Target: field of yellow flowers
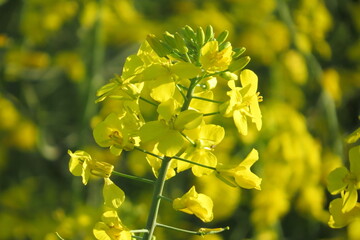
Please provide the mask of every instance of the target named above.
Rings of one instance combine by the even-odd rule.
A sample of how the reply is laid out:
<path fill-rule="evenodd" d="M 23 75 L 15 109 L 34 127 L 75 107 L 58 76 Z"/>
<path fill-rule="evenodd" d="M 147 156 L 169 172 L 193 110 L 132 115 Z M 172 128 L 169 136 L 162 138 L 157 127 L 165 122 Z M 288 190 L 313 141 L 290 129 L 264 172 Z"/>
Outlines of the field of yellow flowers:
<path fill-rule="evenodd" d="M 9 240 L 39 239 L 52 240 L 100 239 L 105 240 L 157 239 L 224 240 L 254 239 L 261 240 L 303 239 L 360 240 L 360 202 L 358 198 L 360 177 L 360 2 L 355 0 L 98 0 L 25 0 L 0 0 L 0 239 Z"/>

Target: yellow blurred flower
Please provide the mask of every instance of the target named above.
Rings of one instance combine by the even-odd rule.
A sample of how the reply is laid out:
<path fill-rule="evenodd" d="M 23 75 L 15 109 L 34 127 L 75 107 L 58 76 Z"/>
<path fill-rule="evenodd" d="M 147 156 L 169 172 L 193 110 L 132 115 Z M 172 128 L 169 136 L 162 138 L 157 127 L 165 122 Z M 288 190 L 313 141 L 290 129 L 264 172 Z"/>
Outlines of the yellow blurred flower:
<path fill-rule="evenodd" d="M 14 128 L 18 123 L 20 117 L 18 112 L 12 102 L 5 98 L 1 97 L 0 98 L 0 130 L 8 130 Z"/>

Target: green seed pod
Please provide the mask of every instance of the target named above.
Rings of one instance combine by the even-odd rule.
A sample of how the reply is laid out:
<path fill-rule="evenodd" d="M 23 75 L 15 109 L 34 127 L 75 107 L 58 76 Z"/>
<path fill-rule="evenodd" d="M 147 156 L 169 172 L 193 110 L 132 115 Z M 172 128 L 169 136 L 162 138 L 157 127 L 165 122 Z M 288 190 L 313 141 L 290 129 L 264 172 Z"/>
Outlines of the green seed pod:
<path fill-rule="evenodd" d="M 200 48 L 204 45 L 205 41 L 205 34 L 202 28 L 200 27 L 198 27 L 196 31 L 196 37 L 197 43 Z"/>
<path fill-rule="evenodd" d="M 233 49 L 234 54 L 233 55 L 233 59 L 235 59 L 241 56 L 246 50 L 246 48 L 244 47 L 240 48 L 237 48 Z"/>
<path fill-rule="evenodd" d="M 147 39 L 147 41 L 155 52 L 161 57 L 164 57 L 172 52 L 172 51 L 171 47 L 160 40 L 154 35 L 153 34 L 149 34 L 146 39 Z"/>
<path fill-rule="evenodd" d="M 230 72 L 234 72 L 242 69 L 250 62 L 250 58 L 249 56 L 245 56 L 245 57 L 240 58 L 234 61 L 232 61 L 228 68 L 228 69 Z"/>
<path fill-rule="evenodd" d="M 206 27 L 205 34 L 205 42 L 212 41 L 214 37 L 214 33 L 213 28 L 211 25 L 209 25 Z"/>
<path fill-rule="evenodd" d="M 229 34 L 230 33 L 226 30 L 224 30 L 224 31 L 220 33 L 218 37 L 216 38 L 219 44 L 223 43 L 227 38 Z"/>
<path fill-rule="evenodd" d="M 180 34 L 176 32 L 174 35 L 176 44 L 176 48 L 178 49 L 180 53 L 184 54 L 188 52 L 188 47 L 187 49 L 185 41 L 184 39 Z"/>

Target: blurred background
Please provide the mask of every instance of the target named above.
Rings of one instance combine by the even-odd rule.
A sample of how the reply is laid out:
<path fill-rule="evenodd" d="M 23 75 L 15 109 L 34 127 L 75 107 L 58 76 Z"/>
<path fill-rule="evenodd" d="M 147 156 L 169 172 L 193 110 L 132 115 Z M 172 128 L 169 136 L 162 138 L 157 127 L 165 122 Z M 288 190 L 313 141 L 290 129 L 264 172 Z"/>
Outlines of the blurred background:
<path fill-rule="evenodd" d="M 193 27 L 212 25 L 217 34 L 226 29 L 230 32 L 229 39 L 234 47 L 246 47 L 246 52 L 252 59 L 248 66 L 259 75 L 259 89 L 265 101 L 260 104 L 263 115 L 263 129 L 259 132 L 252 129 L 247 137 L 240 137 L 231 121 L 225 121 L 227 134 L 223 143 L 218 146 L 216 154 L 220 162 L 240 162 L 253 147 L 259 149 L 260 159 L 253 170 L 263 178 L 262 191 L 248 191 L 231 188 L 210 176 L 194 180 L 190 173 L 182 173 L 180 180 L 169 180 L 167 191 L 171 197 L 180 197 L 192 184 L 213 198 L 215 220 L 206 227 L 230 226 L 231 230 L 215 236 L 197 237 L 158 230 L 156 239 L 227 240 L 252 239 L 269 240 L 280 239 L 360 239 L 360 222 L 353 222 L 347 228 L 335 230 L 328 227 L 328 205 L 332 197 L 326 191 L 326 177 L 333 168 L 348 164 L 348 147 L 343 139 L 359 126 L 360 98 L 360 1 L 354 0 L 125 0 L 0 0 L 0 239 L 58 239 L 56 232 L 65 239 L 93 239 L 92 228 L 100 218 L 102 201 L 102 181 L 94 179 L 85 187 L 79 178 L 72 176 L 68 170 L 68 150 L 84 149 L 99 159 L 116 160 L 106 150 L 95 147 L 90 127 L 115 107 L 116 103 L 94 104 L 96 90 L 116 74 L 120 74 L 126 57 L 135 53 L 147 34 L 152 33 L 159 36 L 165 31 L 174 32 L 186 25 Z M 127 198 L 120 211 L 122 222 L 131 229 L 145 227 L 151 192 L 147 186 L 125 179 L 113 178 L 114 182 L 125 191 Z M 118 171 L 152 178 L 151 169 L 141 153 L 124 153 L 116 167 Z M 162 204 L 161 222 L 186 228 L 194 229 L 205 225 L 193 217 L 172 210 L 170 205 Z"/>

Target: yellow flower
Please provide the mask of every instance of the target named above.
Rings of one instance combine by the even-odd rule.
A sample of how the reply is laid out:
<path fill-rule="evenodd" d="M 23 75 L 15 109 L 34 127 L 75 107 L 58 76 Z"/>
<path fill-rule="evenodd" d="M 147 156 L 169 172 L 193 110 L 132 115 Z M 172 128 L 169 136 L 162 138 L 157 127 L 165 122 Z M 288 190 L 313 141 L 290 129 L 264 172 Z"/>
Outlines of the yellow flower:
<path fill-rule="evenodd" d="M 108 178 L 104 178 L 104 185 L 103 190 L 104 204 L 105 206 L 116 209 L 117 208 L 119 208 L 124 201 L 125 199 L 125 195 L 123 191 Z"/>
<path fill-rule="evenodd" d="M 224 117 L 233 117 L 236 126 L 239 132 L 244 135 L 247 135 L 248 129 L 247 118 L 250 118 L 257 128 L 257 130 L 260 130 L 262 126 L 262 117 L 260 109 L 258 103 L 263 100 L 257 91 L 258 79 L 255 73 L 250 70 L 246 69 L 241 72 L 240 77 L 242 87 L 235 87 L 235 81 L 229 81 L 228 84 L 231 90 L 227 94 L 230 98 L 229 100 L 220 106 L 220 111 Z"/>
<path fill-rule="evenodd" d="M 225 168 L 217 168 L 217 176 L 226 183 L 232 186 L 238 186 L 243 188 L 250 189 L 255 188 L 253 189 L 261 190 L 261 187 L 260 187 L 262 179 L 260 178 L 250 170 L 251 166 L 258 160 L 258 153 L 256 149 L 252 149 L 252 150 L 244 160 L 239 165 L 234 168 L 227 169 Z"/>
<path fill-rule="evenodd" d="M 356 206 L 358 198 L 358 194 L 356 190 L 360 188 L 360 165 L 358 162 L 360 155 L 360 145 L 350 149 L 349 153 L 350 167 L 350 171 L 344 167 L 337 168 L 330 173 L 327 179 L 328 181 L 328 189 L 330 193 L 334 195 L 340 193 L 341 193 L 343 201 L 343 205 L 342 210 L 345 213 L 350 211 Z"/>
<path fill-rule="evenodd" d="M 328 222 L 328 225 L 333 228 L 341 228 L 347 225 L 354 220 L 360 218 L 360 203 L 356 203 L 356 205 L 348 212 L 344 213 L 342 209 L 343 209 L 343 201 L 341 198 L 337 198 L 331 202 L 329 207 L 330 215 L 331 213 L 330 218 Z"/>
<path fill-rule="evenodd" d="M 227 70 L 227 69 L 230 64 L 232 60 L 232 49 L 231 45 L 220 51 L 219 50 L 218 42 L 216 41 L 209 41 L 202 47 L 201 51 L 200 62 L 202 66 L 206 71 L 210 72 L 214 72 Z"/>
<path fill-rule="evenodd" d="M 196 216 L 204 222 L 208 222 L 212 221 L 213 217 L 213 203 L 211 199 L 211 198 L 204 194 L 200 194 L 196 192 L 195 186 L 193 186 L 187 193 L 180 198 L 176 198 L 173 202 L 173 209 L 181 211 L 189 214 L 193 214 Z"/>
<path fill-rule="evenodd" d="M 189 137 L 194 140 L 195 146 L 191 144 L 181 156 L 182 158 L 211 167 L 216 167 L 217 163 L 217 159 L 213 152 L 215 146 L 219 144 L 223 139 L 225 135 L 225 130 L 220 126 L 212 124 L 201 124 L 198 128 L 191 130 L 185 131 L 185 134 Z M 181 161 L 177 161 L 177 171 L 180 172 L 185 170 L 191 167 L 194 175 L 198 177 L 211 174 L 213 170 Z"/>
<path fill-rule="evenodd" d="M 96 239 L 103 240 L 130 240 L 132 239 L 130 231 L 124 226 L 118 216 L 116 211 L 115 210 L 111 210 L 103 213 L 102 217 L 102 221 L 97 223 L 93 229 L 93 233 L 96 238 Z"/>
<path fill-rule="evenodd" d="M 97 176 L 106 178 L 110 176 L 112 172 L 114 166 L 106 162 L 93 160 L 89 154 L 87 152 L 80 150 L 75 151 L 74 153 L 69 150 L 68 151 L 69 156 L 70 154 L 69 168 L 70 172 L 75 176 L 81 176 L 83 184 L 86 185 L 90 177 L 90 174 Z"/>
<path fill-rule="evenodd" d="M 139 143 L 139 139 L 136 133 L 142 124 L 142 120 L 137 116 L 135 112 L 126 111 L 122 114 L 117 114 L 113 112 L 106 117 L 104 121 L 101 122 L 94 128 L 93 133 L 94 138 L 97 144 L 102 147 L 110 147 L 110 152 L 116 155 L 120 155 L 123 149 L 127 151 L 132 150 Z"/>

